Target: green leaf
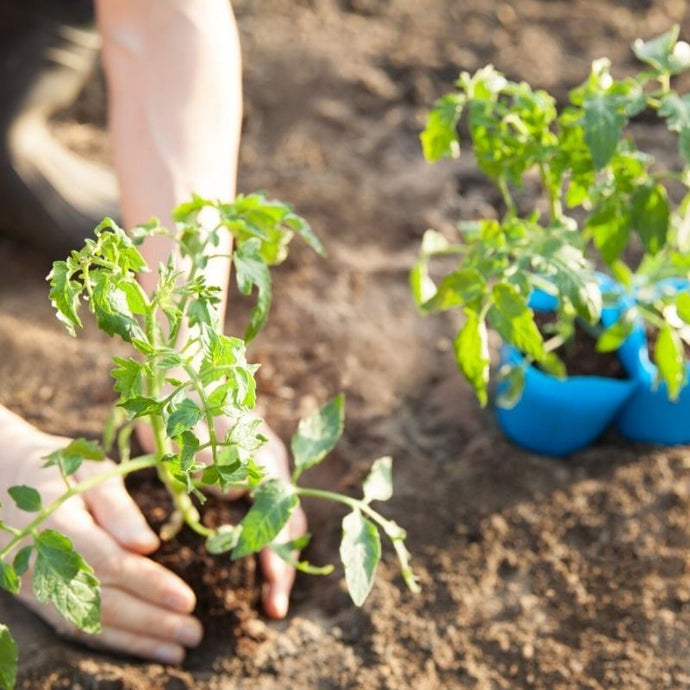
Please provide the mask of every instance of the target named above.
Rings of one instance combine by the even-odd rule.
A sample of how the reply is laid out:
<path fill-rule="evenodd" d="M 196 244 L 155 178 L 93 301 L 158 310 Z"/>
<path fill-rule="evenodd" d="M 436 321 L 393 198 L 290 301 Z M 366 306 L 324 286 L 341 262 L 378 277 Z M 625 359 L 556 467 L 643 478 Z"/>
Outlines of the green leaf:
<path fill-rule="evenodd" d="M 142 392 L 143 373 L 145 365 L 138 361 L 132 358 L 125 359 L 120 357 L 114 356 L 113 361 L 117 366 L 111 370 L 110 375 L 115 379 L 114 390 L 120 393 L 123 398 L 130 398 L 134 396 L 140 396 Z"/>
<path fill-rule="evenodd" d="M 195 457 L 200 445 L 200 442 L 196 435 L 189 430 L 185 430 L 177 439 L 179 447 L 179 458 L 180 468 L 182 472 L 187 473 L 192 469 Z"/>
<path fill-rule="evenodd" d="M 15 686 L 16 680 L 18 660 L 18 651 L 17 646 L 6 625 L 0 623 L 0 690 L 13 690 Z"/>
<path fill-rule="evenodd" d="M 416 304 L 418 308 L 422 309 L 424 304 L 433 297 L 437 290 L 436 285 L 430 277 L 428 273 L 428 263 L 426 259 L 421 257 L 414 265 L 409 274 L 409 282 L 411 291 Z"/>
<path fill-rule="evenodd" d="M 392 458 L 387 456 L 378 459 L 374 462 L 370 471 L 363 483 L 363 488 L 364 500 L 368 503 L 372 501 L 387 501 L 393 496 L 392 469 Z"/>
<path fill-rule="evenodd" d="M 565 365 L 561 359 L 553 352 L 547 352 L 539 363 L 539 368 L 546 373 L 557 378 L 562 380 L 567 377 L 567 373 Z"/>
<path fill-rule="evenodd" d="M 167 437 L 174 438 L 180 436 L 185 432 L 192 429 L 204 417 L 204 413 L 190 398 L 186 398 L 178 404 L 171 407 L 171 411 L 167 421 L 166 430 Z"/>
<path fill-rule="evenodd" d="M 486 279 L 475 269 L 461 269 L 449 274 L 443 278 L 434 296 L 422 305 L 425 311 L 438 310 L 438 311 L 465 305 L 475 305 L 484 298 L 487 288 Z"/>
<path fill-rule="evenodd" d="M 668 233 L 670 213 L 668 200 L 665 188 L 660 184 L 649 184 L 637 187 L 633 193 L 631 209 L 631 222 L 636 229 L 642 241 L 645 250 L 654 256 L 666 243 Z"/>
<path fill-rule="evenodd" d="M 326 255 L 326 251 L 321 242 L 312 229 L 308 222 L 303 218 L 293 212 L 289 212 L 283 219 L 283 223 L 293 230 L 318 254 L 324 258 Z"/>
<path fill-rule="evenodd" d="M 128 412 L 131 420 L 146 415 L 156 414 L 160 412 L 163 406 L 163 402 L 142 396 L 137 396 L 123 401 L 117 404 Z"/>
<path fill-rule="evenodd" d="M 680 338 L 667 324 L 660 331 L 654 347 L 654 360 L 658 367 L 660 378 L 666 383 L 670 400 L 676 400 L 686 378 L 686 368 L 683 347 Z"/>
<path fill-rule="evenodd" d="M 489 313 L 490 323 L 503 339 L 507 343 L 511 344 L 523 353 L 532 357 L 539 362 L 544 357 L 543 339 L 535 323 L 533 312 L 527 305 L 525 298 L 519 293 L 515 287 L 507 283 L 498 283 L 492 288 L 493 305 Z"/>
<path fill-rule="evenodd" d="M 679 317 L 686 323 L 690 323 L 690 293 L 686 292 L 679 292 L 676 297 L 676 306 Z"/>
<path fill-rule="evenodd" d="M 242 529 L 239 525 L 221 525 L 215 532 L 206 539 L 206 549 L 211 554 L 218 555 L 230 551 L 236 547 L 239 541 Z"/>
<path fill-rule="evenodd" d="M 83 438 L 77 438 L 72 441 L 64 448 L 53 452 L 46 456 L 47 460 L 46 467 L 57 465 L 61 467 L 63 473 L 68 476 L 74 474 L 79 468 L 84 460 L 101 461 L 105 458 L 105 452 L 97 442 L 87 440 Z"/>
<path fill-rule="evenodd" d="M 595 244 L 605 262 L 610 265 L 616 261 L 628 244 L 632 228 L 629 213 L 616 201 L 611 201 L 603 204 L 595 209 L 586 221 L 586 226 L 590 231 Z"/>
<path fill-rule="evenodd" d="M 667 128 L 671 131 L 680 132 L 684 129 L 690 126 L 690 93 L 680 97 L 677 93 L 673 92 L 662 97 L 658 112 L 660 116 L 665 117 Z"/>
<path fill-rule="evenodd" d="M 584 118 L 585 140 L 590 151 L 595 168 L 599 171 L 609 162 L 616 150 L 624 127 L 627 121 L 626 117 L 619 112 L 617 100 L 606 94 L 595 94 L 587 96 L 584 102 Z"/>
<path fill-rule="evenodd" d="M 65 261 L 55 261 L 47 278 L 50 282 L 50 289 L 49 296 L 52 306 L 56 309 L 58 318 L 72 336 L 75 336 L 75 329 L 83 326 L 78 314 L 79 304 L 79 296 L 83 286 L 76 281 L 71 280 L 71 273 Z"/>
<path fill-rule="evenodd" d="M 596 343 L 596 350 L 600 352 L 610 352 L 618 350 L 623 343 L 631 333 L 633 326 L 633 320 L 629 318 L 624 317 L 605 330 L 601 334 Z"/>
<path fill-rule="evenodd" d="M 35 488 L 27 486 L 13 486 L 8 489 L 9 494 L 19 509 L 28 512 L 36 512 L 40 511 L 42 507 L 41 502 L 41 497 L 39 493 Z"/>
<path fill-rule="evenodd" d="M 4 562 L 0 561 L 0 588 L 1 588 L 13 594 L 19 593 L 20 585 L 19 576 L 14 567 Z"/>
<path fill-rule="evenodd" d="M 339 551 L 345 572 L 345 577 L 348 591 L 355 605 L 360 606 L 364 603 L 372 587 L 376 569 L 381 556 L 381 548 L 379 532 L 375 525 L 370 521 L 362 516 L 359 510 L 354 510 L 343 519 L 342 525 L 343 533 Z"/>
<path fill-rule="evenodd" d="M 288 521 L 294 510 L 299 504 L 299 500 L 291 485 L 279 480 L 271 479 L 260 485 L 253 494 L 254 503 L 241 523 L 242 531 L 237 545 L 233 551 L 232 560 L 257 552 L 274 540 Z"/>
<path fill-rule="evenodd" d="M 238 288 L 242 294 L 249 295 L 253 287 L 257 287 L 257 301 L 250 315 L 250 323 L 245 334 L 245 341 L 251 341 L 261 329 L 266 321 L 271 301 L 271 281 L 268 267 L 260 254 L 260 241 L 254 238 L 239 245 L 233 255 L 233 262 L 235 269 Z"/>
<path fill-rule="evenodd" d="M 21 577 L 27 572 L 29 567 L 31 555 L 33 548 L 30 544 L 21 548 L 16 554 L 13 563 L 14 570 L 19 577 Z"/>
<path fill-rule="evenodd" d="M 679 151 L 684 159 L 686 165 L 690 164 L 690 125 L 681 130 L 679 137 Z"/>
<path fill-rule="evenodd" d="M 45 530 L 35 538 L 36 556 L 33 574 L 33 591 L 40 604 L 50 600 L 65 619 L 87 633 L 94 634 L 100 632 L 100 592 L 99 583 L 90 567 L 73 549 L 71 541 L 66 537 L 52 530 Z"/>
<path fill-rule="evenodd" d="M 465 314 L 466 319 L 454 342 L 455 359 L 461 371 L 472 386 L 483 408 L 487 403 L 487 388 L 489 377 L 489 368 L 490 364 L 486 324 L 475 311 L 466 308 Z"/>
<path fill-rule="evenodd" d="M 679 26 L 675 25 L 666 32 L 646 42 L 640 39 L 635 40 L 632 46 L 632 51 L 639 60 L 648 64 L 660 71 L 672 71 L 672 64 L 670 60 L 673 52 L 673 48 L 678 38 L 679 32 Z"/>
<path fill-rule="evenodd" d="M 90 302 L 91 307 L 95 313 L 99 329 L 111 336 L 117 334 L 127 342 L 131 342 L 135 339 L 144 342 L 148 341 L 146 336 L 130 309 L 126 292 L 103 270 L 96 272 L 93 276 L 93 298 Z"/>
<path fill-rule="evenodd" d="M 457 132 L 457 125 L 461 115 L 465 98 L 464 94 L 448 94 L 436 101 L 434 107 L 428 114 L 425 128 L 421 134 L 420 138 L 425 159 L 429 162 L 434 162 L 443 157 L 457 158 L 460 154 L 460 149 Z"/>
<path fill-rule="evenodd" d="M 341 393 L 309 417 L 300 421 L 298 428 L 291 441 L 291 450 L 294 458 L 295 466 L 293 481 L 297 479 L 302 472 L 319 463 L 335 446 L 343 432 L 344 422 L 344 397 Z"/>

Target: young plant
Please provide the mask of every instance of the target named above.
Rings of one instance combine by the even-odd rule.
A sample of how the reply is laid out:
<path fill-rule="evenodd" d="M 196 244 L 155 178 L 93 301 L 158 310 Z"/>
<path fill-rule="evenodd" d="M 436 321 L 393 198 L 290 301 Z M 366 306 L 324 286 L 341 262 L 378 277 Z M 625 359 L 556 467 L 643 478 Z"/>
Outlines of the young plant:
<path fill-rule="evenodd" d="M 490 373 L 487 326 L 544 370 L 562 378 L 567 372 L 556 350 L 573 335 L 576 320 L 594 335 L 599 351 L 617 350 L 638 320 L 657 335 L 653 358 L 671 399 L 676 398 L 685 382 L 686 366 L 683 343 L 690 344 L 690 294 L 679 287 L 690 277 L 690 95 L 677 93 L 671 86 L 672 77 L 690 68 L 690 45 L 679 41 L 677 27 L 648 42 L 636 41 L 632 49 L 645 68 L 635 75 L 615 80 L 606 57 L 595 61 L 588 80 L 570 92 L 569 103 L 559 111 L 554 96 L 510 80 L 489 65 L 471 75 L 463 71 L 456 84 L 457 90 L 440 98 L 430 112 L 420 141 L 427 161 L 460 156 L 459 127 L 463 114 L 478 167 L 494 182 L 503 199 L 502 217 L 459 223 L 460 242 L 452 242 L 433 230 L 426 231 L 411 279 L 412 292 L 423 313 L 460 307 L 466 317 L 453 345 L 458 366 L 485 406 Z M 651 155 L 637 148 L 631 123 L 644 112 L 655 113 L 677 139 L 680 162 L 675 169 L 663 169 Z M 528 300 L 536 287 L 559 299 L 553 335 L 546 340 L 537 327 Z M 509 406 L 519 399 L 524 380 L 523 365 L 503 368 L 500 404 Z M 605 330 L 599 323 L 603 305 L 618 300 L 623 292 L 630 300 L 619 321 Z M 436 283 L 430 276 L 429 260 L 443 256 L 457 256 L 457 264 Z M 594 268 L 604 266 L 621 287 L 613 295 L 603 288 Z M 524 193 L 536 182 L 539 192 Z"/>
<path fill-rule="evenodd" d="M 100 586 L 91 567 L 75 552 L 68 537 L 40 525 L 67 500 L 114 476 L 154 467 L 172 496 L 175 509 L 161 535 L 168 540 L 185 524 L 204 538 L 209 551 L 236 559 L 253 554 L 268 546 L 300 571 L 327 574 L 334 566 L 316 567 L 293 556 L 309 542 L 309 534 L 289 543 L 273 543 L 304 496 L 325 498 L 345 505 L 350 511 L 344 519 L 340 552 L 348 589 L 355 603 L 361 606 L 370 591 L 381 551 L 380 530 L 391 540 L 410 590 L 418 589 L 404 544 L 404 530 L 372 508 L 372 502 L 388 500 L 392 495 L 391 458 L 377 459 L 364 483 L 362 499 L 298 485 L 303 472 L 325 459 L 343 432 L 344 402 L 340 395 L 300 423 L 291 444 L 295 468 L 290 482 L 267 478 L 253 457 L 266 439 L 259 433 L 260 420 L 254 414 L 256 365 L 247 362 L 244 340 L 223 334 L 216 307 L 219 289 L 205 281 L 203 269 L 218 256 L 220 233 L 231 232 L 235 244 L 231 256 L 238 287 L 246 295 L 256 288 L 257 297 L 245 338 L 252 339 L 266 320 L 271 294 L 268 266 L 283 259 L 292 233 L 299 233 L 319 254 L 324 251 L 307 223 L 286 206 L 257 194 L 239 197 L 232 203 L 219 203 L 198 197 L 174 210 L 175 229 L 169 232 L 155 221 L 135 229 L 132 239 L 110 219 L 104 220 L 82 249 L 55 263 L 50 274 L 50 297 L 60 319 L 72 335 L 81 327 L 80 306 L 85 302 L 101 330 L 132 345 L 132 357 L 115 357 L 112 375 L 119 400 L 104 432 L 104 445 L 80 438 L 46 458 L 46 466 L 57 466 L 65 482 L 64 494 L 45 505 L 36 489 L 24 486 L 9 488 L 9 497 L 19 509 L 36 515 L 23 529 L 0 522 L 7 538 L 0 552 L 0 586 L 13 593 L 19 592 L 21 577 L 32 567 L 34 592 L 40 603 L 50 601 L 67 620 L 89 634 L 100 630 Z M 241 523 L 210 529 L 203 524 L 197 506 L 205 502 L 204 489 L 247 489 L 254 501 Z M 150 235 L 163 235 L 175 241 L 183 261 L 178 263 L 173 255 L 158 270 L 158 283 L 152 295 L 145 294 L 135 276 L 148 268 L 138 247 Z M 13 688 L 16 679 L 17 649 L 6 625 L 0 625 L 0 689 Z M 116 467 L 81 482 L 73 477 L 83 462 L 101 461 L 117 439 L 121 461 Z M 155 452 L 131 459 L 129 440 L 136 424 L 148 425 L 155 442 Z"/>

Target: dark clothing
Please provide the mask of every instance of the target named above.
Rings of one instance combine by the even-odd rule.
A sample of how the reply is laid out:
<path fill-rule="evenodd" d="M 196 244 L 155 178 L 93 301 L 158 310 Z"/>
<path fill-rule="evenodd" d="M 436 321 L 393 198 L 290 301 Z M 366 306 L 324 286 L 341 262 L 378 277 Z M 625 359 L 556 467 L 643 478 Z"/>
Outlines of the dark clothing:
<path fill-rule="evenodd" d="M 90 193 L 89 182 L 94 176 L 80 170 L 73 157 L 51 139 L 47 121 L 55 112 L 66 108 L 73 103 L 91 74 L 97 57 L 97 42 L 94 32 L 93 6 L 89 0 L 0 0 L 0 232 L 38 245 L 54 254 L 61 254 L 81 244 L 84 238 L 103 215 L 97 204 L 87 199 L 101 198 L 102 194 Z M 67 184 L 78 192 L 67 201 L 62 192 Z M 66 168 L 73 180 L 59 180 Z M 87 202 L 79 204 L 79 192 Z M 42 149 L 37 142 L 48 142 Z M 112 206 L 102 210 L 112 213 Z"/>

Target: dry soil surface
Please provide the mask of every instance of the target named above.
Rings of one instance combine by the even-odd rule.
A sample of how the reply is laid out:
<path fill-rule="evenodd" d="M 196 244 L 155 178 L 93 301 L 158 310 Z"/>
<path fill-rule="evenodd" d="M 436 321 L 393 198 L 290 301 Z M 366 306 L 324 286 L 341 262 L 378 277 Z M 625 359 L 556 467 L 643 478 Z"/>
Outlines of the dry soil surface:
<path fill-rule="evenodd" d="M 414 597 L 404 589 L 390 550 L 386 551 L 371 597 L 361 610 L 350 605 L 339 570 L 326 579 L 299 577 L 289 618 L 276 624 L 251 611 L 240 636 L 215 630 L 205 641 L 203 664 L 193 655 L 185 668 L 170 668 L 96 653 L 63 641 L 9 598 L 2 598 L 2 612 L 23 648 L 19 687 L 148 690 L 198 689 L 459 688 L 690 688 L 690 449 L 631 446 L 611 436 L 566 460 L 543 459 L 512 446 L 500 433 L 490 412 L 481 410 L 455 370 L 449 346 L 458 324 L 454 316 L 423 319 L 414 310 L 406 282 L 423 231 L 431 226 L 450 231 L 456 221 L 493 213 L 496 195 L 472 166 L 471 157 L 430 167 L 421 158 L 417 138 L 426 107 L 449 87 L 460 69 L 474 70 L 490 61 L 510 75 L 553 90 L 561 98 L 586 76 L 591 59 L 608 54 L 620 74 L 633 67 L 628 45 L 637 36 L 649 37 L 679 21 L 690 37 L 690 12 L 682 0 L 615 2 L 596 0 L 244 0 L 236 3 L 245 56 L 246 104 L 239 187 L 290 200 L 309 219 L 330 250 L 324 262 L 299 245 L 275 274 L 275 301 L 268 327 L 251 351 L 261 363 L 262 404 L 272 425 L 287 439 L 301 416 L 340 390 L 347 395 L 347 430 L 332 459 L 310 473 L 315 485 L 353 491 L 375 457 L 394 456 L 395 495 L 386 510 L 406 528 L 423 591 Z M 76 341 L 63 332 L 52 316 L 44 283 L 48 259 L 7 241 L 0 243 L 0 400 L 48 431 L 96 436 L 113 399 L 108 374 L 110 356 L 121 349 L 91 329 Z M 54 126 L 63 139 L 89 156 L 107 158 L 101 109 L 90 104 L 86 123 L 64 115 Z M 340 513 L 311 502 L 307 507 L 316 537 L 308 555 L 315 562 L 336 560 Z M 657 130 L 644 123 L 640 132 L 654 142 Z M 99 101 L 97 84 L 84 99 Z"/>

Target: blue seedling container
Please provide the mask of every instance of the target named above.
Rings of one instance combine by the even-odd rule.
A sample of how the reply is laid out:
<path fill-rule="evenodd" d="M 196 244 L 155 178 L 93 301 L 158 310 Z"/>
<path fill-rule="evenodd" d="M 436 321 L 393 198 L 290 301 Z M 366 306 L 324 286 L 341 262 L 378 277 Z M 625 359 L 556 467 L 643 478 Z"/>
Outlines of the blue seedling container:
<path fill-rule="evenodd" d="M 690 444 L 690 366 L 686 366 L 686 383 L 676 401 L 669 400 L 666 383 L 658 381 L 658 369 L 650 360 L 648 339 L 640 321 L 619 349 L 619 357 L 630 378 L 637 383 L 634 393 L 622 408 L 615 421 L 615 426 L 621 435 L 632 441 L 669 445 Z M 660 282 L 657 289 L 675 291 L 690 290 L 689 281 L 669 280 Z M 619 318 L 620 310 L 634 305 L 634 297 L 629 297 L 621 301 L 620 308 L 601 317 L 606 326 Z"/>
<path fill-rule="evenodd" d="M 594 376 L 574 376 L 561 380 L 545 373 L 525 361 L 523 355 L 512 346 L 504 346 L 501 353 L 502 363 L 525 367 L 525 381 L 522 395 L 517 404 L 510 408 L 496 407 L 496 414 L 499 425 L 506 435 L 520 446 L 540 454 L 559 457 L 568 455 L 587 446 L 597 439 L 611 424 L 634 393 L 638 384 L 637 380 L 625 380 Z M 530 306 L 536 311 L 552 311 L 557 305 L 556 298 L 536 289 L 530 299 Z M 613 321 L 616 317 L 615 313 L 606 315 Z"/>

